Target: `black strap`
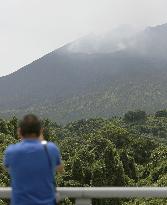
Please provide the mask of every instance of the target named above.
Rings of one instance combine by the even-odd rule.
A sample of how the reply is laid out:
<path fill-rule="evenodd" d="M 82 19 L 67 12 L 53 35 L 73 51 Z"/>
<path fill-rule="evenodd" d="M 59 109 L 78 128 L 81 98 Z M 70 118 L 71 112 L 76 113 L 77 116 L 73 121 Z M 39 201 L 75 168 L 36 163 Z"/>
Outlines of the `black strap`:
<path fill-rule="evenodd" d="M 48 160 L 48 163 L 51 170 L 52 168 L 52 164 L 51 160 L 48 149 L 47 143 L 45 144 L 43 144 L 44 149 Z M 56 189 L 56 183 L 54 179 L 54 175 L 53 178 L 53 183 Z"/>
<path fill-rule="evenodd" d="M 44 148 L 45 151 L 47 156 L 49 167 L 52 168 L 52 165 L 51 160 L 49 155 L 48 148 L 47 144 L 43 144 Z"/>
<path fill-rule="evenodd" d="M 44 149 L 47 156 L 48 162 L 50 169 L 52 169 L 52 164 L 51 160 L 48 149 L 47 143 L 45 144 L 43 144 Z M 55 187 L 55 192 L 56 190 L 56 183 L 54 179 L 54 175 L 53 177 L 53 183 Z M 55 199 L 55 203 L 54 201 L 55 205 L 57 205 L 56 198 Z"/>
<path fill-rule="evenodd" d="M 44 148 L 48 161 L 49 166 L 52 172 L 52 163 L 49 153 L 47 143 L 42 145 L 44 146 Z M 54 178 L 54 174 L 53 177 L 53 183 L 56 189 L 56 183 Z"/>

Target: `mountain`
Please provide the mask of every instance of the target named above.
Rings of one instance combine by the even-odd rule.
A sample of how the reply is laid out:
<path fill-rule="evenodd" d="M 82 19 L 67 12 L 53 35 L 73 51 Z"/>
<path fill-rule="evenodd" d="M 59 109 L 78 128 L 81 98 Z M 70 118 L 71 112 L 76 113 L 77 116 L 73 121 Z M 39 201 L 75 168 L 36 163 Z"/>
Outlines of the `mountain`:
<path fill-rule="evenodd" d="M 15 114 L 20 116 L 28 112 L 34 112 L 45 117 L 50 117 L 61 123 L 66 123 L 72 120 L 97 116 L 108 117 L 115 115 L 121 115 L 129 110 L 142 109 L 151 112 L 167 108 L 167 60 L 166 56 L 167 52 L 167 24 L 157 26 L 144 29 L 146 30 L 134 32 L 130 29 L 123 29 L 122 34 L 120 29 L 114 30 L 102 38 L 98 36 L 88 36 L 68 44 L 63 47 L 56 50 L 22 68 L 16 72 L 4 77 L 0 77 L 0 110 L 1 116 L 9 116 Z"/>

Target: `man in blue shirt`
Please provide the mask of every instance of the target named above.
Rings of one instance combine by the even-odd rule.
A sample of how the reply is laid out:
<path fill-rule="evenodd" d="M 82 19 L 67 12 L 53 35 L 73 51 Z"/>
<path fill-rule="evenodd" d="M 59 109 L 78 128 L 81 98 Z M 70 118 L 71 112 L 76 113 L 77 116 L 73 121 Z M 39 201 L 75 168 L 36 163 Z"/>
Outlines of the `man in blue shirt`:
<path fill-rule="evenodd" d="M 36 116 L 32 115 L 27 115 L 21 122 L 19 128 L 19 134 L 21 138 L 21 142 L 14 145 L 11 145 L 6 149 L 4 159 L 4 164 L 7 168 L 9 172 L 11 178 L 12 184 L 12 192 L 11 205 L 56 205 L 55 189 L 54 176 L 56 171 L 61 172 L 63 171 L 63 167 L 59 150 L 56 145 L 50 142 L 43 143 L 41 140 L 42 132 L 42 128 L 40 120 Z"/>

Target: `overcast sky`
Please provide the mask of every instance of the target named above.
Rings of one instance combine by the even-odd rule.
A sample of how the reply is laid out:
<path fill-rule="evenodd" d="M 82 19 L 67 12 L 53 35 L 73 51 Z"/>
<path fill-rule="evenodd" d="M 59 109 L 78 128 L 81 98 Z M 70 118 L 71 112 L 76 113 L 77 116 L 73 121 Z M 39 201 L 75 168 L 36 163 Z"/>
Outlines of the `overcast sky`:
<path fill-rule="evenodd" d="M 92 32 L 96 32 L 110 30 L 111 28 L 121 24 L 132 24 L 141 27 L 167 23 L 167 14 L 166 10 L 167 6 L 167 0 L 0 0 L 0 76 L 8 74 L 12 72 L 55 49 L 69 42 Z"/>

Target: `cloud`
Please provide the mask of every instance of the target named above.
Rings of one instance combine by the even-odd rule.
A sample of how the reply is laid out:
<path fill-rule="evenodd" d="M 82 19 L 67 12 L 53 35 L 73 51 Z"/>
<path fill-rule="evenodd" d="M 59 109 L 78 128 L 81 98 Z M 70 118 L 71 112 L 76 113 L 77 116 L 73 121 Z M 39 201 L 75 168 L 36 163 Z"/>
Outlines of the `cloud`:
<path fill-rule="evenodd" d="M 107 0 L 31 0 L 27 1 L 21 0 L 0 0 L 0 26 L 1 30 L 0 45 L 0 75 L 4 75 L 18 69 L 22 66 L 63 45 L 80 37 L 92 32 L 104 32 L 120 24 L 132 24 L 140 28 L 146 26 L 160 24 L 167 21 L 167 17 L 166 8 L 167 4 L 166 0 Z"/>

